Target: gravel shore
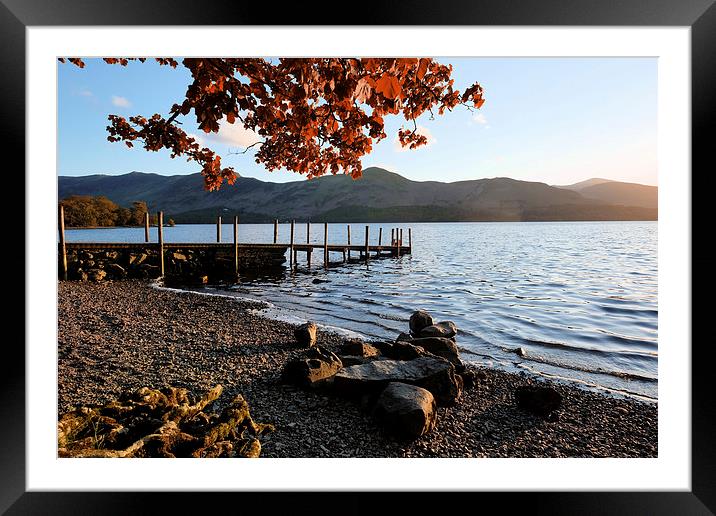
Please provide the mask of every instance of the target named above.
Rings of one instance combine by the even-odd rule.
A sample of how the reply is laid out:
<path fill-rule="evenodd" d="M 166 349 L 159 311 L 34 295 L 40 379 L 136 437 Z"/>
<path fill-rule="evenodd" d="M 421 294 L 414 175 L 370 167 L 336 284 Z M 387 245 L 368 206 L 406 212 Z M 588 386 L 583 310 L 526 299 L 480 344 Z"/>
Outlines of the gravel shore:
<path fill-rule="evenodd" d="M 303 350 L 296 348 L 293 335 L 294 325 L 261 317 L 250 310 L 258 305 L 229 298 L 158 289 L 141 280 L 97 283 L 58 282 L 58 409 L 60 415 L 75 406 L 106 403 L 128 389 L 170 385 L 201 393 L 218 384 L 224 385 L 224 400 L 241 393 L 248 402 L 255 421 L 274 424 L 277 431 L 263 438 L 261 457 L 657 457 L 657 408 L 656 404 L 612 397 L 556 383 L 550 384 L 564 396 L 557 420 L 551 422 L 518 409 L 513 398 L 514 388 L 529 383 L 528 377 L 489 369 L 479 369 L 484 374 L 474 389 L 466 390 L 458 406 L 439 409 L 436 430 L 413 442 L 398 441 L 384 433 L 361 408 L 360 404 L 317 391 L 306 391 L 278 382 L 283 366 L 289 359 L 302 357 Z M 344 341 L 342 336 L 318 330 L 318 345 L 334 350 Z"/>

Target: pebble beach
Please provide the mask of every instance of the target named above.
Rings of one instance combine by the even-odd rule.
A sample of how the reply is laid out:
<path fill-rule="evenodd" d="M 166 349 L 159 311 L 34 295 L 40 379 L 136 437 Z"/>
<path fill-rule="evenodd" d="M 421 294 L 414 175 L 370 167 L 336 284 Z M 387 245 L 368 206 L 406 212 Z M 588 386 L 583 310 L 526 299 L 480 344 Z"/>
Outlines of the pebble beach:
<path fill-rule="evenodd" d="M 275 431 L 261 438 L 261 457 L 652 457 L 658 456 L 657 404 L 630 398 L 620 398 L 561 383 L 549 382 L 562 396 L 562 405 L 553 418 L 542 418 L 521 410 L 513 400 L 516 387 L 539 381 L 528 376 L 472 366 L 479 379 L 473 388 L 465 390 L 456 406 L 438 408 L 437 423 L 433 431 L 415 440 L 401 440 L 384 433 L 358 401 L 337 397 L 321 390 L 304 389 L 281 383 L 281 372 L 288 361 L 302 357 L 303 350 L 297 347 L 294 336 L 295 325 L 262 317 L 259 304 L 229 298 L 160 288 L 146 280 L 127 280 L 99 282 L 58 282 L 58 416 L 77 406 L 104 404 L 116 398 L 121 392 L 146 386 L 156 388 L 172 385 L 200 394 L 221 383 L 225 394 L 216 403 L 240 393 L 248 403 L 254 420 L 275 425 Z M 344 342 L 344 336 L 319 329 L 316 344 L 333 352 Z"/>

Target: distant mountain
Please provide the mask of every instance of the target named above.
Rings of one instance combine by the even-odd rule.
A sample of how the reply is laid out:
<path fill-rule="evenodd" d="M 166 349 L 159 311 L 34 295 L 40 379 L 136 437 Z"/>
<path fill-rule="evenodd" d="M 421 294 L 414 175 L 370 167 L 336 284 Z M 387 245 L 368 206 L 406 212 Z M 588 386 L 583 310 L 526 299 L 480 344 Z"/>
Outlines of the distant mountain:
<path fill-rule="evenodd" d="M 591 198 L 565 187 L 553 187 L 544 183 L 520 181 L 507 178 L 496 178 L 446 183 L 435 181 L 417 182 L 380 168 L 372 167 L 364 170 L 363 177 L 355 181 L 346 175 L 326 176 L 307 181 L 280 183 L 265 182 L 254 178 L 240 177 L 233 186 L 225 186 L 216 193 L 203 190 L 203 180 L 200 174 L 168 176 L 136 172 L 118 176 L 94 175 L 79 177 L 59 176 L 58 181 L 59 199 L 72 195 L 103 195 L 125 207 L 137 200 L 145 200 L 152 211 L 161 209 L 178 223 L 214 222 L 216 215 L 240 215 L 243 222 L 267 222 L 276 218 L 283 220 L 394 222 L 409 221 L 632 220 L 657 220 L 657 206 L 621 205 L 604 198 Z"/>
<path fill-rule="evenodd" d="M 654 186 L 614 181 L 598 178 L 594 178 L 571 185 L 559 186 L 559 188 L 575 191 L 579 193 L 586 198 L 598 200 L 617 205 L 640 207 L 653 209 L 657 209 L 658 205 L 658 188 Z"/>
<path fill-rule="evenodd" d="M 567 189 L 571 190 L 578 191 L 584 188 L 604 183 L 613 182 L 609 179 L 597 178 L 591 178 L 574 184 L 568 185 L 553 185 L 559 188 Z"/>

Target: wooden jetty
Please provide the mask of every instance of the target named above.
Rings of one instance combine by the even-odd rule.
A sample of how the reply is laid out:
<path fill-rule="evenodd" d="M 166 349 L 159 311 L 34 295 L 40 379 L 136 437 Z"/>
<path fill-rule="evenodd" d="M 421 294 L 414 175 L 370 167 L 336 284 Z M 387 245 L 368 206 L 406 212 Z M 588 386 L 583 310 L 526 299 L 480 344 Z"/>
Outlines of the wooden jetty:
<path fill-rule="evenodd" d="M 326 268 L 343 263 L 368 263 L 373 259 L 399 257 L 412 252 L 412 229 L 408 228 L 408 243 L 403 242 L 403 228 L 392 227 L 390 243 L 383 244 L 383 226 L 378 229 L 377 237 L 370 235 L 370 226 L 365 225 L 365 235 L 363 241 L 358 243 L 351 243 L 351 225 L 347 226 L 346 243 L 332 243 L 328 241 L 329 223 L 323 223 L 323 242 L 314 244 L 310 240 L 311 222 L 306 222 L 306 243 L 296 242 L 295 220 L 288 223 L 290 230 L 290 238 L 288 242 L 283 243 L 278 240 L 280 222 L 276 219 L 273 224 L 273 243 L 239 243 L 238 238 L 240 230 L 239 216 L 233 216 L 233 242 L 222 242 L 222 218 L 217 216 L 216 227 L 216 242 L 164 242 L 164 215 L 160 210 L 157 214 L 157 242 L 150 242 L 150 230 L 149 213 L 144 218 L 144 242 L 67 242 L 65 236 L 64 208 L 60 205 L 58 214 L 60 274 L 63 279 L 67 278 L 68 269 L 67 254 L 73 251 L 83 252 L 117 250 L 140 252 L 149 248 L 156 248 L 160 276 L 165 276 L 165 255 L 179 251 L 192 250 L 214 250 L 233 255 L 233 267 L 238 275 L 242 254 L 263 252 L 275 255 L 288 253 L 289 269 L 294 271 L 299 269 L 299 257 L 305 253 L 303 264 L 307 269 L 311 268 L 312 255 L 314 251 L 323 253 L 323 267 Z M 331 262 L 331 255 L 340 255 L 340 260 Z M 358 256 L 351 259 L 351 253 Z"/>

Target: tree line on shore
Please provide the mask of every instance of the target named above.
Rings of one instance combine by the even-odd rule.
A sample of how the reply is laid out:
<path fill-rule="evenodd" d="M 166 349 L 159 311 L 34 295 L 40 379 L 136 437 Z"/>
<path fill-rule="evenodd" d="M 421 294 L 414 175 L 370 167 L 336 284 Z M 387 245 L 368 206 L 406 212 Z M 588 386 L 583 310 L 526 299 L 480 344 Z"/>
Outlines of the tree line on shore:
<path fill-rule="evenodd" d="M 102 196 L 72 195 L 60 201 L 60 205 L 64 207 L 65 226 L 70 227 L 101 227 L 124 226 L 143 226 L 145 222 L 145 216 L 149 211 L 146 201 L 134 201 L 129 208 L 118 205 L 106 197 Z M 150 225 L 157 225 L 157 214 L 150 214 Z M 170 218 L 166 223 L 173 227 L 174 221 Z"/>

